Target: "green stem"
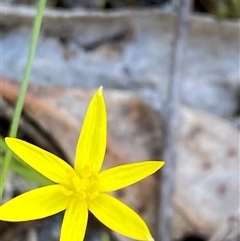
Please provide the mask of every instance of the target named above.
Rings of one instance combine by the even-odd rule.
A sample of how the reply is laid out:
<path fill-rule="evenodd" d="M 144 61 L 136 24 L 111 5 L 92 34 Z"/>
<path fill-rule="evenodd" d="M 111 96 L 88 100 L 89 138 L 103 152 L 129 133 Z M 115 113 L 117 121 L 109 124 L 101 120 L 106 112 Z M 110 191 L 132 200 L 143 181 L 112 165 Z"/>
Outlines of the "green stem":
<path fill-rule="evenodd" d="M 31 38 L 30 44 L 30 48 L 27 61 L 26 66 L 24 70 L 23 80 L 20 88 L 20 92 L 18 98 L 15 109 L 9 134 L 10 137 L 16 137 L 22 110 L 23 108 L 24 101 L 28 86 L 30 74 L 32 69 L 33 62 L 36 50 L 37 43 L 39 36 L 44 10 L 46 5 L 46 0 L 39 0 L 38 8 L 37 11 L 34 22 Z M 5 160 L 3 163 L 2 167 L 2 171 L 0 187 L 0 200 L 2 200 L 2 196 L 5 182 L 10 163 L 11 162 L 12 154 L 10 150 L 8 149 L 5 156 Z"/>

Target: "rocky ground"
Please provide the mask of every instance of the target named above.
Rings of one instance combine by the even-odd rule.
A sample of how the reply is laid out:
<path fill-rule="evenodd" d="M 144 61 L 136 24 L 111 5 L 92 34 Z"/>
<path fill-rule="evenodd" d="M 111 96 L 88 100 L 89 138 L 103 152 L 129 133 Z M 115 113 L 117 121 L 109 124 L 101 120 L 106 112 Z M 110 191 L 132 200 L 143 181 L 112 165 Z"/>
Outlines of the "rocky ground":
<path fill-rule="evenodd" d="M 95 89 L 102 84 L 106 90 L 106 99 L 109 110 L 110 145 L 108 149 L 108 165 L 130 161 L 160 157 L 163 150 L 164 134 L 164 126 L 161 120 L 161 113 L 164 108 L 168 89 L 170 55 L 173 32 L 174 15 L 160 10 L 148 9 L 140 11 L 130 10 L 106 13 L 86 10 L 68 11 L 47 9 L 31 78 L 30 98 L 25 108 L 26 122 L 22 127 L 24 132 L 32 127 L 32 120 L 42 130 L 58 142 L 56 151 L 61 150 L 67 160 L 73 160 L 77 135 L 86 107 L 92 92 L 87 89 Z M 177 240 L 189 233 L 200 233 L 209 237 L 229 224 L 227 220 L 234 216 L 239 206 L 238 200 L 239 160 L 240 95 L 239 70 L 239 22 L 219 21 L 210 17 L 193 16 L 190 25 L 188 46 L 183 67 L 184 77 L 182 89 L 183 97 L 182 118 L 176 187 L 176 195 L 174 202 L 176 212 L 173 223 L 173 235 Z M 1 122 L 6 118 L 10 119 L 12 111 L 11 103 L 15 100 L 18 90 L 18 85 L 12 84 L 11 80 L 20 81 L 27 56 L 31 23 L 35 13 L 34 10 L 22 7 L 3 6 L 0 43 L 2 47 L 2 75 L 1 84 L 4 110 L 1 114 Z M 151 228 L 156 233 L 156 214 L 157 204 L 156 189 L 159 185 L 154 177 L 117 195 L 136 209 L 147 219 Z M 26 230 L 26 224 L 16 224 L 21 235 L 14 235 L 22 240 L 23 235 L 29 241 L 58 240 L 61 216 L 53 217 L 52 221 L 44 220 L 40 223 L 31 223 Z M 10 197 L 28 187 L 16 177 L 11 179 L 8 195 Z M 2 224 L 4 241 L 13 240 L 13 233 Z M 111 240 L 117 238 L 93 221 L 93 227 L 98 227 L 99 233 L 106 233 Z M 50 138 L 41 136 L 37 139 L 44 144 Z M 100 240 L 92 236 L 90 231 L 89 240 Z M 53 225 L 49 233 L 48 225 Z M 225 240 L 232 239 L 230 234 Z M 40 108 L 42 116 L 38 116 Z M 143 195 L 142 190 L 146 190 Z"/>

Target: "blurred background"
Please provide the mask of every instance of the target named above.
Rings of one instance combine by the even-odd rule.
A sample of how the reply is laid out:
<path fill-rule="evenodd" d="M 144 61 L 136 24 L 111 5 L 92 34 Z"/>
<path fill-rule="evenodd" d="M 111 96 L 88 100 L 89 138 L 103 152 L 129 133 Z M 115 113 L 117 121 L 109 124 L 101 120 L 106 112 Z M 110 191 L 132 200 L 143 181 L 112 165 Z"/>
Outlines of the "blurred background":
<path fill-rule="evenodd" d="M 176 13 L 180 7 L 178 0 L 48 0 L 28 92 L 19 131 L 19 137 L 48 150 L 63 158 L 70 163 L 74 160 L 75 146 L 86 108 L 93 92 L 102 84 L 104 90 L 108 111 L 109 133 L 105 167 L 117 165 L 123 163 L 149 159 L 164 159 L 167 124 L 165 113 L 169 100 L 169 91 L 174 37 L 178 20 Z M 181 91 L 182 100 L 179 104 L 180 124 L 177 142 L 176 172 L 173 170 L 174 179 L 173 212 L 171 220 L 171 239 L 177 241 L 187 240 L 232 241 L 239 241 L 239 140 L 240 118 L 240 0 L 194 0 L 192 5 L 185 38 L 185 47 L 180 70 L 182 78 Z M 1 8 L 1 34 L 0 38 L 1 52 L 1 96 L 0 133 L 2 137 L 7 136 L 8 130 L 27 57 L 32 24 L 36 11 L 37 0 L 0 0 Z M 154 236 L 158 237 L 162 217 L 159 209 L 162 197 L 159 193 L 164 183 L 160 173 L 141 182 L 114 194 L 135 209 L 147 221 Z M 16 241 L 20 240 L 33 241 L 58 241 L 62 214 L 39 221 L 15 224 L 0 222 L 0 241 Z M 4 194 L 5 201 L 25 191 L 49 182 L 26 168 L 15 157 Z M 112 233 L 91 217 L 89 223 L 86 240 L 130 240 Z M 4 154 L 4 143 L 1 143 L 1 159 Z M 156 240 L 161 241 L 161 235 Z"/>

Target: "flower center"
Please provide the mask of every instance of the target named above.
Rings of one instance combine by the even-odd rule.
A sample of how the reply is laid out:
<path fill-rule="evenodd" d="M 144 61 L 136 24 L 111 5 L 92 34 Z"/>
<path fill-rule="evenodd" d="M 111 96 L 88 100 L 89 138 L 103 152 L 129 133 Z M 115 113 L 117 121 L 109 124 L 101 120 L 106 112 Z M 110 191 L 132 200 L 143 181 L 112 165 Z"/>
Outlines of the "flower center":
<path fill-rule="evenodd" d="M 68 173 L 69 179 L 70 177 L 72 184 L 72 189 L 66 188 L 65 187 L 63 191 L 65 195 L 73 195 L 80 199 L 81 200 L 86 199 L 90 200 L 95 198 L 97 197 L 99 193 L 97 190 L 97 186 L 99 179 L 98 174 L 93 172 L 92 171 L 89 165 L 85 165 L 81 171 L 80 175 L 77 175 L 77 173 L 72 171 Z"/>

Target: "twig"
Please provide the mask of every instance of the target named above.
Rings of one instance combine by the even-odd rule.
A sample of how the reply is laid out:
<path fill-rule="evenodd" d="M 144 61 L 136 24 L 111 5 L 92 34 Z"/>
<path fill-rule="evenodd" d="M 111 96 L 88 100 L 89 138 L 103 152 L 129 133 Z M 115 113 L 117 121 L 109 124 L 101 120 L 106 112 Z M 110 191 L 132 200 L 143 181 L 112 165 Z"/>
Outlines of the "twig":
<path fill-rule="evenodd" d="M 33 95 L 30 93 L 26 93 L 26 96 L 24 102 L 24 109 L 30 113 L 34 116 L 40 118 L 45 115 L 51 116 L 51 117 L 57 121 L 59 120 L 63 123 L 65 128 L 69 126 L 73 127 L 74 128 L 78 128 L 79 126 L 78 122 L 73 118 L 71 118 L 67 112 L 62 109 L 57 108 L 53 105 L 50 104 L 43 100 L 37 98 Z M 6 78 L 0 78 L 0 93 L 2 97 L 12 104 L 16 102 L 19 91 L 19 85 L 13 82 L 8 81 Z"/>
<path fill-rule="evenodd" d="M 182 64 L 184 57 L 184 53 L 187 35 L 188 25 L 191 6 L 193 0 L 180 0 L 179 5 L 178 16 L 176 19 L 176 27 L 174 40 L 171 59 L 170 74 L 169 90 L 166 113 L 166 135 L 165 158 L 166 164 L 163 169 L 162 184 L 161 198 L 160 196 L 161 203 L 159 215 L 159 221 L 160 225 L 159 234 L 159 240 L 164 241 L 171 241 L 171 221 L 173 214 L 173 207 L 172 203 L 174 191 L 175 181 L 175 176 L 177 152 L 177 145 L 179 122 L 179 108 L 181 97 L 182 68 Z"/>

